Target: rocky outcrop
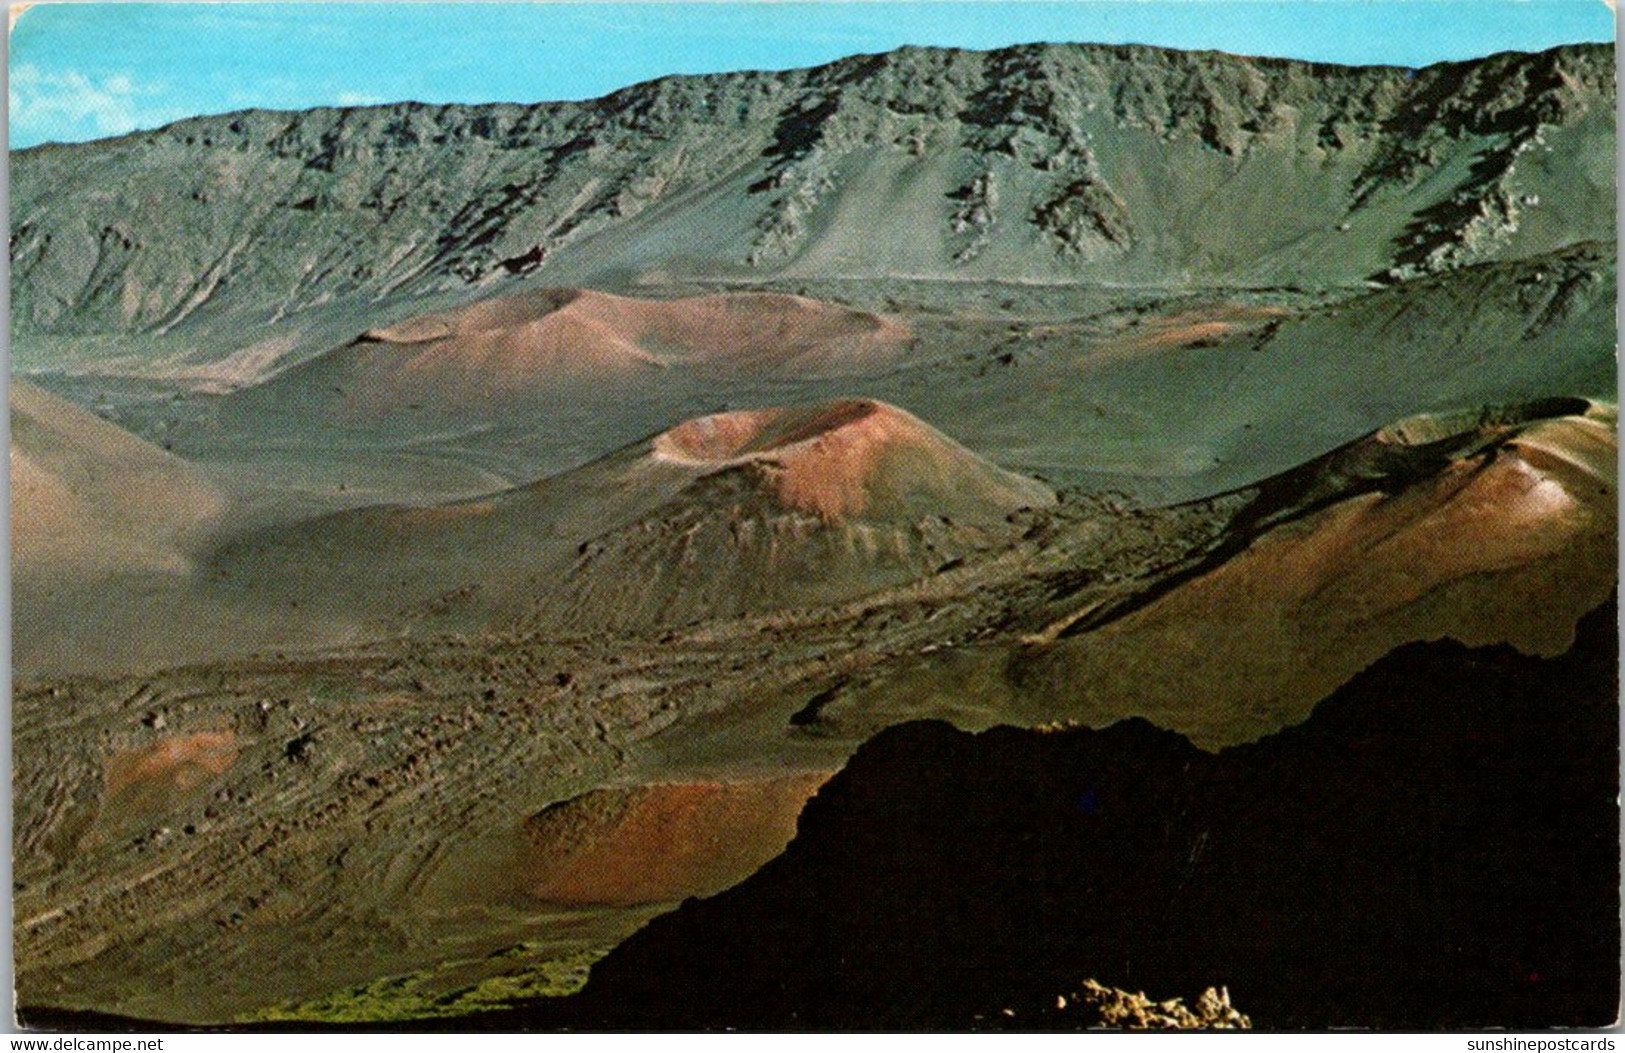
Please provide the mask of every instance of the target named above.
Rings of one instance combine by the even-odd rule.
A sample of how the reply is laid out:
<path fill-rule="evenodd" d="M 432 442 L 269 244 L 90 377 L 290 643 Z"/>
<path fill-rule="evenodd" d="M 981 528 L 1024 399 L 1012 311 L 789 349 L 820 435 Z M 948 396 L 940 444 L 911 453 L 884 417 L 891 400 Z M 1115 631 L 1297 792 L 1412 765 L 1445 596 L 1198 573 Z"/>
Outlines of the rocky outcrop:
<path fill-rule="evenodd" d="M 1093 980 L 1085 980 L 1071 996 L 1058 995 L 1050 1012 L 1069 1023 L 1106 1029 L 1145 1030 L 1250 1029 L 1251 1020 L 1231 1005 L 1228 990 L 1205 989 L 1188 1007 L 1181 998 L 1153 1001 L 1142 992 L 1132 993 L 1109 987 Z M 1013 1009 L 1006 1014 L 1012 1021 L 1019 1017 Z"/>

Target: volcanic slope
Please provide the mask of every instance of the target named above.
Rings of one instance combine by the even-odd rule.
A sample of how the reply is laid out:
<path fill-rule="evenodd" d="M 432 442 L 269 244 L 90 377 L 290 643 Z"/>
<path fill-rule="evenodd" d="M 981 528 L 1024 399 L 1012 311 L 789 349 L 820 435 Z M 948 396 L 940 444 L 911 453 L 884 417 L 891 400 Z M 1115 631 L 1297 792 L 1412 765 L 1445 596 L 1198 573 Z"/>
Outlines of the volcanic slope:
<path fill-rule="evenodd" d="M 492 969 L 615 944 L 673 897 L 720 887 L 774 849 L 796 800 L 879 729 L 920 715 L 949 717 L 964 728 L 1071 720 L 1102 727 L 1138 712 L 1208 748 L 1253 740 L 1304 720 L 1317 699 L 1304 662 L 1346 678 L 1392 644 L 1437 634 L 1442 611 L 1466 632 L 1561 651 L 1589 597 L 1613 582 L 1612 413 L 1578 399 L 1409 420 L 1261 485 L 1203 502 L 1145 510 L 1097 496 L 1026 509 L 1026 487 L 994 473 L 981 505 L 954 514 L 999 519 L 1002 543 L 852 600 L 638 631 L 426 633 L 334 653 L 262 657 L 137 676 L 98 675 L 20 687 L 16 707 L 19 992 L 23 1003 L 215 1022 L 375 981 L 474 960 Z M 830 449 L 794 440 L 878 415 L 910 434 L 923 425 L 861 402 L 750 419 L 690 425 L 624 452 L 621 468 L 671 472 L 669 505 L 709 492 L 717 477 L 757 481 L 752 503 L 846 511 L 846 490 L 793 484 Z M 422 552 L 424 538 L 451 524 L 441 570 L 472 579 L 452 561 L 478 537 L 459 524 L 467 509 L 394 510 L 331 534 L 332 554 L 307 566 L 384 595 L 398 571 L 425 568 L 388 549 L 389 523 Z M 1387 610 L 1359 604 L 1311 575 L 1288 581 L 1273 557 L 1300 568 L 1308 553 L 1395 597 Z M 630 563 L 612 548 L 577 568 L 621 585 L 608 618 L 649 612 Z M 813 529 L 847 529 L 894 499 L 870 482 L 863 510 L 833 522 L 799 511 Z M 1453 541 L 1436 581 L 1404 581 L 1447 532 Z M 725 469 L 686 469 L 657 458 L 657 445 L 730 462 Z M 1297 611 L 1326 635 L 1318 650 L 1274 624 Z M 1181 624 L 1216 641 L 1207 661 L 1175 633 Z M 503 558 L 526 558 L 542 544 L 518 535 Z M 571 553 L 547 586 L 568 593 Z M 521 592 L 507 614 L 535 611 L 536 596 Z M 628 523 L 649 511 L 628 497 Z M 1175 608 L 1205 620 L 1166 621 Z M 655 549 L 662 534 L 633 534 Z"/>
<path fill-rule="evenodd" d="M 186 463 L 89 412 L 26 381 L 13 378 L 8 397 L 11 424 L 12 554 L 14 572 L 26 580 L 41 576 L 81 576 L 116 571 L 183 574 L 189 566 L 186 554 L 223 509 L 220 495 Z"/>
<path fill-rule="evenodd" d="M 421 503 L 473 496 L 580 466 L 681 419 L 723 409 L 827 400 L 859 393 L 952 425 L 957 438 L 1002 465 L 1065 485 L 1121 490 L 1149 503 L 1188 500 L 1251 484 L 1413 411 L 1418 389 L 1440 404 L 1472 405 L 1567 394 L 1614 397 L 1615 247 L 1590 242 L 1522 260 L 1479 264 L 1381 289 L 1323 295 L 1206 290 L 1178 294 L 1051 287 L 970 290 L 906 283 L 882 291 L 830 286 L 817 299 L 787 294 L 724 293 L 657 301 L 565 290 L 496 297 L 448 314 L 423 316 L 333 349 L 264 383 L 223 397 L 150 400 L 122 406 L 126 427 L 164 439 L 197 463 L 253 481 L 265 505 L 281 494 L 310 512 L 402 500 Z M 688 344 L 637 335 L 661 330 L 676 337 L 691 325 Z M 759 331 L 750 337 L 731 327 L 746 317 Z M 99 390 L 81 378 L 81 399 Z M 433 337 L 442 325 L 464 334 Z"/>
<path fill-rule="evenodd" d="M 513 284 L 618 286 L 703 279 L 895 278 L 1179 285 L 1348 284 L 1530 254 L 1613 235 L 1614 73 L 1611 47 L 1590 44 L 1413 69 L 1335 66 L 1133 46 L 1028 45 L 984 53 L 914 47 L 798 71 L 665 78 L 582 103 L 464 107 L 411 104 L 293 113 L 254 111 L 191 120 L 109 141 L 30 148 L 13 157 L 12 246 L 17 365 L 25 371 L 80 366 L 245 384 L 379 325 Z"/>
<path fill-rule="evenodd" d="M 1620 974 L 1616 605 L 1609 601 L 1583 618 L 1573 648 L 1551 660 L 1448 641 L 1400 647 L 1321 702 L 1305 724 L 1214 756 L 1138 719 L 1100 730 L 995 730 L 974 736 L 939 723 L 906 724 L 868 742 L 807 807 L 788 851 L 738 887 L 655 920 L 596 965 L 582 996 L 485 1021 L 489 1027 L 828 1029 L 1075 1028 L 1055 999 L 1089 976 L 1135 989 L 1193 993 L 1223 983 L 1262 1028 L 1608 1027 L 1617 1015 Z"/>
<path fill-rule="evenodd" d="M 998 549 L 1018 535 L 1014 514 L 1054 504 L 1055 495 L 1041 483 L 1001 470 L 901 409 L 861 398 L 792 408 L 732 412 L 696 418 L 577 470 L 485 498 L 437 506 L 367 508 L 261 532 L 224 548 L 211 560 L 212 582 L 232 595 L 304 610 L 317 634 L 326 626 L 371 623 L 376 631 L 474 631 L 502 626 L 576 631 L 609 627 L 632 630 L 835 602 L 917 579 L 951 561 Z"/>
<path fill-rule="evenodd" d="M 1271 302 L 1219 292 L 1109 311 L 1089 320 L 1032 324 L 967 365 L 966 376 L 940 384 L 932 369 L 910 371 L 874 385 L 881 396 L 955 422 L 958 435 L 1004 465 L 1094 490 L 1117 489 L 1156 504 L 1200 498 L 1247 486 L 1290 469 L 1417 410 L 1419 396 L 1429 405 L 1464 407 L 1573 395 L 1612 401 L 1616 396 L 1616 244 L 1591 242 L 1523 260 L 1491 262 L 1312 304 Z"/>
<path fill-rule="evenodd" d="M 172 618 L 177 606 L 195 597 L 197 562 L 225 527 L 229 506 L 223 492 L 189 464 L 77 406 L 13 376 L 9 390 L 10 440 L 12 615 L 12 668 L 18 676 L 68 668 L 121 668 L 162 664 L 194 653 L 188 640 L 192 624 L 209 618 Z"/>
<path fill-rule="evenodd" d="M 521 881 L 531 895 L 545 902 L 606 905 L 674 902 L 694 896 L 714 894 L 740 881 L 781 852 L 795 832 L 795 820 L 806 800 L 830 777 L 830 771 L 762 779 L 653 784 L 628 788 L 605 788 L 550 806 L 527 821 Z"/>
<path fill-rule="evenodd" d="M 420 316 L 364 333 L 360 338 L 244 393 L 235 403 L 282 402 L 315 419 L 334 416 L 350 424 L 392 421 L 417 429 L 446 422 L 511 421 L 543 411 L 554 415 L 585 402 L 602 412 L 618 401 L 671 399 L 676 388 L 692 399 L 709 389 L 775 380 L 816 380 L 886 371 L 906 352 L 912 336 L 899 322 L 867 312 L 791 295 L 741 291 L 654 301 L 579 289 L 545 289 L 484 299 L 457 310 Z"/>
<path fill-rule="evenodd" d="M 1245 741 L 1302 719 L 1314 701 L 1397 644 L 1448 635 L 1473 644 L 1509 642 L 1530 653 L 1555 654 L 1567 647 L 1577 618 L 1604 598 L 1617 578 L 1617 413 L 1611 406 L 1562 399 L 1473 412 L 1423 416 L 1398 423 L 1292 471 L 1216 501 L 1230 510 L 1221 531 L 1125 600 L 1121 585 L 1082 570 L 1026 586 L 1010 625 L 1024 633 L 1021 645 L 970 649 L 950 659 L 904 661 L 868 682 L 835 690 L 801 719 L 858 737 L 907 715 L 949 717 L 963 727 L 987 727 L 1022 714 L 1033 723 L 1065 716 L 1097 726 L 1134 715 L 1182 733 L 1206 748 Z"/>

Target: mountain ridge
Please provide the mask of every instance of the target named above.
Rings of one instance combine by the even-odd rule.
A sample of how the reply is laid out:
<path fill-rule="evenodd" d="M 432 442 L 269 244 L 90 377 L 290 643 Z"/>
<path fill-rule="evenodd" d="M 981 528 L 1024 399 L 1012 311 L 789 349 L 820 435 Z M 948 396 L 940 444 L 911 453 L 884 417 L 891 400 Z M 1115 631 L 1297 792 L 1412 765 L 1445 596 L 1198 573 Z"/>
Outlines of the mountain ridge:
<path fill-rule="evenodd" d="M 905 45 L 885 51 L 855 53 L 828 62 L 782 69 L 754 68 L 717 72 L 668 74 L 639 81 L 593 96 L 572 99 L 496 100 L 481 102 L 436 102 L 409 98 L 367 104 L 300 107 L 249 107 L 182 117 L 151 128 L 80 141 L 46 141 L 9 151 L 14 155 L 65 150 L 136 139 L 191 125 L 259 115 L 292 116 L 329 112 L 372 112 L 427 109 L 476 111 L 490 109 L 606 105 L 630 93 L 656 85 L 724 78 L 774 77 L 785 74 L 803 74 L 894 56 L 938 52 L 988 56 L 1039 49 L 1074 49 L 1125 54 L 1170 52 L 1204 59 L 1239 60 L 1255 64 L 1299 67 L 1316 72 L 1361 71 L 1414 72 L 1465 67 L 1489 61 L 1611 50 L 1613 45 L 1602 42 L 1578 41 L 1533 51 L 1506 49 L 1471 58 L 1442 60 L 1417 66 L 1388 63 L 1345 63 L 1202 48 L 1180 48 L 1148 44 L 1050 40 L 1029 42 L 995 48 L 963 48 L 947 46 Z"/>
<path fill-rule="evenodd" d="M 985 280 L 1111 281 L 1132 284 L 1268 283 L 1317 269 L 1326 281 L 1390 280 L 1485 259 L 1520 256 L 1612 231 L 1612 153 L 1597 146 L 1613 135 L 1613 55 L 1605 45 L 1577 45 L 1425 67 L 1344 67 L 1133 46 L 1030 45 L 985 52 L 912 48 L 781 73 L 748 72 L 661 78 L 583 103 L 416 105 L 204 116 L 113 140 L 32 148 L 13 154 L 12 250 L 17 333 L 43 337 L 138 334 L 160 346 L 244 347 L 243 322 L 331 325 L 353 332 L 438 305 L 542 279 L 631 287 L 651 281 L 888 275 Z"/>

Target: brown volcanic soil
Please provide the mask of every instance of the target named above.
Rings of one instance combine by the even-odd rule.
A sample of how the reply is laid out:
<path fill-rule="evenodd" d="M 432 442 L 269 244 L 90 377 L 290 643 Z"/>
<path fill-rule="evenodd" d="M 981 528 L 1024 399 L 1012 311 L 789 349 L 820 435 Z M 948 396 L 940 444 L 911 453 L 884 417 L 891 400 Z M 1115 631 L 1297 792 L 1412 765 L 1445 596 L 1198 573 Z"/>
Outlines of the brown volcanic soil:
<path fill-rule="evenodd" d="M 1064 715 L 1095 725 L 1139 714 L 1209 747 L 1242 742 L 1303 718 L 1314 701 L 1403 641 L 1451 636 L 1472 643 L 1510 642 L 1531 653 L 1554 654 L 1566 649 L 1577 617 L 1606 596 L 1616 576 L 1617 440 L 1614 410 L 1572 400 L 1505 423 L 1459 417 L 1405 422 L 1238 496 L 1247 503 L 1209 554 L 1123 605 L 1087 584 L 1070 599 L 1029 606 L 1023 647 L 987 649 L 922 673 L 906 668 L 844 692 L 817 710 L 819 724 L 857 734 L 907 715 L 950 716 L 964 726 L 990 726 L 1019 711 L 1035 722 Z"/>
<path fill-rule="evenodd" d="M 873 374 L 894 366 L 913 342 L 908 328 L 896 319 L 799 296 L 762 292 L 728 292 L 663 300 L 638 299 L 588 289 L 549 289 L 494 297 L 457 310 L 418 317 L 368 332 L 351 344 L 286 372 L 250 397 L 317 403 L 324 413 L 372 423 L 407 413 L 418 422 L 522 409 L 572 398 L 605 399 L 627 391 L 646 392 L 650 386 L 684 386 L 719 379 L 735 385 L 750 381 L 830 379 L 860 373 Z"/>
<path fill-rule="evenodd" d="M 169 838 L 174 832 L 163 826 L 164 816 L 193 804 L 194 793 L 228 772 L 239 756 L 235 731 L 204 731 L 162 738 L 149 745 L 131 748 L 106 757 L 104 801 L 89 837 L 104 838 L 144 834 L 156 828 Z"/>
<path fill-rule="evenodd" d="M 182 576 L 190 567 L 189 553 L 222 512 L 224 503 L 219 493 L 183 461 L 23 379 L 13 378 L 9 388 L 12 558 L 14 572 L 25 581 L 40 578 L 91 578 L 116 573 L 152 572 Z"/>
<path fill-rule="evenodd" d="M 106 784 L 110 794 L 153 786 L 171 787 L 177 790 L 190 789 L 228 770 L 237 757 L 234 731 L 200 733 L 163 739 L 150 746 L 112 755 L 106 764 Z"/>
<path fill-rule="evenodd" d="M 1269 324 L 1290 316 L 1290 312 L 1283 307 L 1229 302 L 1222 302 L 1197 308 L 1156 315 L 1132 325 L 1091 347 L 1081 362 L 1091 368 L 1114 359 L 1151 355 L 1177 348 L 1210 348 L 1240 337 L 1256 335 L 1266 330 Z"/>
<path fill-rule="evenodd" d="M 637 520 L 583 543 L 559 596 L 536 604 L 521 624 L 593 624 L 636 629 L 844 602 L 919 579 L 957 561 L 997 551 L 1017 538 L 1022 515 L 1054 505 L 1054 493 L 1038 482 L 999 469 L 903 410 L 868 400 L 843 400 L 813 407 L 724 414 L 688 422 L 652 440 L 624 476 L 648 493 L 647 479 L 671 479 L 675 470 L 691 479 L 677 496 Z"/>
<path fill-rule="evenodd" d="M 1002 471 L 904 411 L 869 400 L 844 400 L 811 407 L 727 413 L 691 420 L 657 437 L 652 443 L 654 459 L 711 472 L 750 464 L 760 473 L 783 508 L 812 514 L 829 524 L 851 518 L 898 519 L 912 515 L 933 515 L 979 521 L 998 520 L 1013 510 L 1051 505 L 1055 496 L 1042 484 Z"/>
<path fill-rule="evenodd" d="M 911 339 L 908 329 L 892 319 L 799 296 L 760 292 L 720 293 L 667 300 L 641 299 L 585 289 L 548 289 L 487 299 L 459 311 L 418 317 L 364 334 L 363 341 L 416 346 L 403 367 L 408 371 L 471 364 L 459 360 L 474 359 L 500 383 L 511 370 L 531 379 L 547 379 L 543 369 L 613 369 L 616 359 L 631 359 L 657 366 L 688 364 L 736 371 L 754 369 L 783 370 L 805 377 L 856 369 L 870 370 L 896 353 Z"/>
<path fill-rule="evenodd" d="M 750 781 L 710 781 L 678 784 L 664 783 L 598 790 L 549 807 L 527 821 L 522 880 L 530 894 L 543 901 L 574 904 L 629 905 L 666 902 L 714 894 L 740 881 L 781 852 L 793 835 L 802 806 L 833 773 L 820 772 Z"/>
<path fill-rule="evenodd" d="M 223 595 L 276 606 L 294 620 L 305 611 L 307 642 L 337 627 L 374 626 L 390 631 L 484 631 L 505 626 L 642 628 L 845 600 L 914 579 L 948 561 L 1005 544 L 1018 533 L 1009 516 L 1055 502 L 1048 487 L 998 468 L 904 411 L 869 400 L 846 400 L 813 406 L 729 413 L 693 420 L 575 471 L 485 498 L 432 507 L 382 507 L 342 513 L 260 533 L 220 551 L 211 562 L 213 587 Z"/>
<path fill-rule="evenodd" d="M 1064 641 L 1025 670 L 1054 697 L 1075 689 L 1084 698 L 1106 669 L 1158 683 L 1172 697 L 1182 692 L 1205 690 L 1220 710 L 1245 698 L 1261 716 L 1309 704 L 1405 639 L 1451 637 L 1474 645 L 1508 641 L 1530 654 L 1560 654 L 1572 641 L 1571 628 L 1580 615 L 1607 597 L 1617 559 L 1617 439 L 1613 412 L 1597 410 L 1514 428 L 1494 446 L 1452 459 L 1431 477 L 1395 490 L 1382 490 L 1337 503 L 1264 537 L 1213 571 L 1088 637 Z M 1216 727 L 1176 720 L 1175 725 L 1203 744 L 1219 742 Z M 1235 724 L 1221 717 L 1227 736 Z"/>
<path fill-rule="evenodd" d="M 224 491 L 191 464 L 84 409 L 15 376 L 10 386 L 11 667 L 16 674 L 153 667 L 221 651 L 211 625 L 226 613 L 209 607 L 197 590 L 197 572 L 206 551 L 231 523 L 232 506 Z"/>

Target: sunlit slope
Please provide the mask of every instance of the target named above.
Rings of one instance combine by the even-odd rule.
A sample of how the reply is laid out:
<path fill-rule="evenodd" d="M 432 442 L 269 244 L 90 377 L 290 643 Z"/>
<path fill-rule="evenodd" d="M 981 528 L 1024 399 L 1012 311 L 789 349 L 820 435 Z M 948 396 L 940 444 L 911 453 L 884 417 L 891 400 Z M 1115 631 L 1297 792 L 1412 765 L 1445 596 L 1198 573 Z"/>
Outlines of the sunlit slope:
<path fill-rule="evenodd" d="M 816 721 L 855 734 L 911 716 L 949 716 L 964 727 L 1005 721 L 1074 719 L 1096 726 L 1139 715 L 1208 747 L 1246 741 L 1301 720 L 1315 701 L 1399 643 L 1449 637 L 1473 644 L 1510 643 L 1528 653 L 1554 655 L 1568 647 L 1577 618 L 1606 598 L 1617 582 L 1617 412 L 1609 405 L 1560 399 L 1511 407 L 1408 419 L 1233 496 L 1240 508 L 1204 553 L 1126 600 L 1085 580 L 1024 611 L 1022 643 L 903 663 L 874 682 L 842 690 L 817 709 Z"/>
<path fill-rule="evenodd" d="M 190 566 L 188 551 L 223 508 L 220 496 L 184 462 L 80 408 L 15 377 L 9 389 L 12 562 L 14 573 L 24 585 L 51 579 L 85 579 L 99 575 L 142 572 L 184 574 Z"/>
<path fill-rule="evenodd" d="M 374 330 L 230 399 L 228 419 L 279 410 L 321 421 L 406 430 L 439 426 L 517 425 L 587 404 L 609 413 L 620 403 L 659 403 L 745 383 L 815 381 L 883 372 L 896 365 L 913 341 L 907 327 L 891 318 L 798 296 L 755 292 L 725 293 L 660 300 L 619 296 L 592 290 L 562 288 L 490 297 L 454 310 L 423 315 Z"/>
<path fill-rule="evenodd" d="M 211 562 L 219 589 L 306 611 L 315 623 L 474 628 L 519 624 L 573 631 L 594 627 L 638 628 L 835 601 L 913 579 L 952 559 L 996 546 L 1018 533 L 1008 520 L 1013 512 L 1054 503 L 1053 492 L 1034 481 L 1000 469 L 903 410 L 870 400 L 846 400 L 801 407 L 731 412 L 692 420 L 572 472 L 479 499 L 438 506 L 366 508 L 263 532 L 221 550 Z"/>

